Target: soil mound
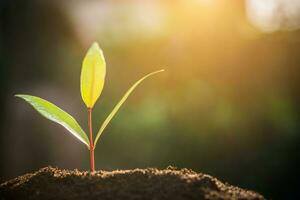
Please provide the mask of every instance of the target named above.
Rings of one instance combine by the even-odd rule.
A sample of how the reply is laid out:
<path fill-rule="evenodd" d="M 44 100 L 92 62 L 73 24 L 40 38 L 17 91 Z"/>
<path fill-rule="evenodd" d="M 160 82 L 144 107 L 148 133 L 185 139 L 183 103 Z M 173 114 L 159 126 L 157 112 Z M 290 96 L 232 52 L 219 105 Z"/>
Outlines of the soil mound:
<path fill-rule="evenodd" d="M 197 173 L 187 169 L 177 169 L 172 167 L 162 170 L 152 168 L 128 170 L 104 171 L 98 171 L 92 174 L 89 172 L 83 172 L 76 170 L 61 170 L 57 168 L 49 167 L 45 167 L 36 172 L 24 175 L 8 181 L 0 185 L 0 200 L 12 200 L 16 199 L 29 200 L 37 200 L 64 199 L 81 200 L 85 199 L 92 200 L 98 199 L 105 200 L 165 200 L 236 200 L 264 200 L 264 197 L 257 193 L 232 186 L 226 183 L 223 183 L 211 176 L 205 174 Z"/>

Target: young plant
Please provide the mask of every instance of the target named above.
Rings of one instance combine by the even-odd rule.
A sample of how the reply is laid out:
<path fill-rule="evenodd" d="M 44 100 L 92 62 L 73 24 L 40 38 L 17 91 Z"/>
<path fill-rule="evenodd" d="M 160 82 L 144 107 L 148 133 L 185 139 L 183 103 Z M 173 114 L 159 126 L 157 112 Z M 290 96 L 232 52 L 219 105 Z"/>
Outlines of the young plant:
<path fill-rule="evenodd" d="M 86 145 L 89 150 L 90 154 L 90 169 L 93 173 L 95 169 L 94 152 L 95 148 L 100 137 L 104 130 L 131 93 L 141 82 L 147 78 L 164 70 L 155 71 L 145 76 L 139 80 L 134 84 L 129 89 L 124 95 L 101 125 L 99 130 L 94 141 L 93 137 L 92 118 L 92 111 L 95 103 L 99 97 L 102 91 L 104 85 L 106 72 L 106 65 L 103 53 L 98 44 L 94 42 L 88 51 L 84 59 L 82 64 L 81 79 L 81 94 L 83 101 L 87 107 L 88 119 L 89 135 L 89 139 L 85 132 L 73 117 L 55 105 L 41 98 L 35 96 L 20 94 L 14 96 L 16 96 L 23 99 L 34 107 L 40 114 L 46 118 L 59 124 L 66 128 L 69 132 L 79 140 Z"/>

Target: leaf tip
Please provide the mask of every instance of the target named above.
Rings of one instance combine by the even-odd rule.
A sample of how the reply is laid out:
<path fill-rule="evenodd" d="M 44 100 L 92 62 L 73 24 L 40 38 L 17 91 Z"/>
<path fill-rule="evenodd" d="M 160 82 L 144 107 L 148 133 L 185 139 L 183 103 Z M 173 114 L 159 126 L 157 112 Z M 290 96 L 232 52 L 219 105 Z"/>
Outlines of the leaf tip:
<path fill-rule="evenodd" d="M 92 47 L 97 48 L 101 49 L 100 48 L 98 42 L 95 41 L 92 43 Z"/>
<path fill-rule="evenodd" d="M 102 51 L 98 43 L 99 42 L 94 41 L 96 42 L 93 42 L 88 51 L 88 54 L 96 52 L 100 53 L 99 52 L 102 54 Z"/>
<path fill-rule="evenodd" d="M 163 69 L 160 70 L 158 70 L 151 73 L 147 75 L 147 77 L 158 73 L 166 71 Z"/>
<path fill-rule="evenodd" d="M 14 97 L 22 98 L 26 95 L 21 94 L 15 94 Z"/>

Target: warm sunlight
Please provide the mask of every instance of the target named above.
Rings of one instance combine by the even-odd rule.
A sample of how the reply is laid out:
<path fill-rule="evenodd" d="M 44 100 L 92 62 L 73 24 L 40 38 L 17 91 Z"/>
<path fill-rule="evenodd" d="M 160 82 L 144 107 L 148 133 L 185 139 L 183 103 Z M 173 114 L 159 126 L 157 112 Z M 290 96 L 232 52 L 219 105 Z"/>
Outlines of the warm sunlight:
<path fill-rule="evenodd" d="M 275 31 L 280 29 L 287 30 L 298 29 L 300 26 L 300 0 L 247 0 L 247 13 L 250 20 L 257 26 L 264 31 L 269 32 Z"/>
<path fill-rule="evenodd" d="M 26 195 L 8 199 L 36 200 L 45 199 L 100 199 L 104 200 L 119 199 L 177 199 L 184 200 L 205 199 L 264 199 L 281 200 L 299 199 L 299 181 L 297 176 L 300 164 L 300 45 L 300 0 L 126 0 L 2 0 L 0 4 L 0 148 L 0 200 L 3 188 L 12 195 Z M 204 174 L 208 174 L 232 185 L 255 191 L 243 193 L 222 188 Z M 158 73 L 161 68 L 166 70 L 148 79 L 150 75 Z M 27 102 L 15 98 L 13 94 L 23 94 L 18 96 Z M 42 115 L 54 123 L 49 123 L 37 113 Z M 111 173 L 96 170 L 117 170 Z M 34 171 L 34 176 L 22 175 Z M 58 187 L 57 192 L 47 190 Z M 33 110 L 26 102 L 33 106 L 38 113 Z M 203 184 L 210 187 L 202 190 Z M 64 188 L 72 193 L 64 192 Z"/>

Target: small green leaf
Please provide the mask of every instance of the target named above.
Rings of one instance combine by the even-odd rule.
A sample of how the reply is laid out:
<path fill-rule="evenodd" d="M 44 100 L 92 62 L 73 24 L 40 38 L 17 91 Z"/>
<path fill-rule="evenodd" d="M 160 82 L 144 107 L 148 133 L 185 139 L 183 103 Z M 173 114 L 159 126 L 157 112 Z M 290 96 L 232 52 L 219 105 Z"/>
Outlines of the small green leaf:
<path fill-rule="evenodd" d="M 89 147 L 89 140 L 86 134 L 79 125 L 73 117 L 55 105 L 41 98 L 29 95 L 23 95 L 17 94 L 19 95 L 15 95 L 15 96 L 23 99 L 34 107 L 40 114 L 46 118 L 59 124 L 66 128 L 69 132 L 82 142 Z"/>
<path fill-rule="evenodd" d="M 99 43 L 94 42 L 88 51 L 83 61 L 81 75 L 81 95 L 84 102 L 88 108 L 92 108 L 99 97 L 103 89 L 105 79 L 106 69 L 106 65 L 102 50 L 100 48 L 98 44 Z"/>
<path fill-rule="evenodd" d="M 165 70 L 159 70 L 154 72 L 153 72 L 145 76 L 139 80 L 130 88 L 129 89 L 118 103 L 114 108 L 112 111 L 105 120 L 101 126 L 100 129 L 97 134 L 96 137 L 94 144 L 94 149 L 96 146 L 97 142 L 99 139 L 104 130 L 114 116 L 122 105 L 126 100 L 131 93 L 142 81 L 151 76 L 160 72 L 162 72 Z"/>

